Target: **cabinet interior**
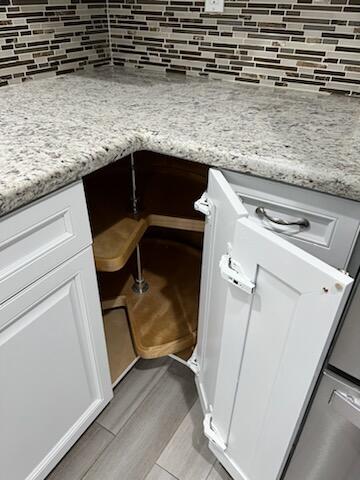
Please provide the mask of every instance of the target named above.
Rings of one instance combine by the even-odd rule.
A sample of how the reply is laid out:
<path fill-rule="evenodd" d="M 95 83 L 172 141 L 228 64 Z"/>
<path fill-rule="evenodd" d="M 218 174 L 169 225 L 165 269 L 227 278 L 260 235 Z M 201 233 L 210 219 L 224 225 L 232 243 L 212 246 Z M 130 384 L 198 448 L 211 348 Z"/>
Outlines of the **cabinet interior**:
<path fill-rule="evenodd" d="M 194 210 L 193 205 L 206 188 L 208 166 L 147 152 L 140 152 L 135 155 L 136 196 L 138 201 L 138 215 L 133 215 L 133 195 L 131 162 L 129 157 L 88 175 L 84 182 L 94 242 L 93 249 L 101 299 L 112 382 L 115 383 L 138 357 L 153 358 L 174 354 L 184 359 L 189 358 L 196 341 L 202 244 L 204 225 L 203 216 Z M 150 288 L 144 293 L 137 293 L 132 290 L 137 270 L 136 263 L 136 248 L 138 244 L 140 248 L 143 275 Z"/>

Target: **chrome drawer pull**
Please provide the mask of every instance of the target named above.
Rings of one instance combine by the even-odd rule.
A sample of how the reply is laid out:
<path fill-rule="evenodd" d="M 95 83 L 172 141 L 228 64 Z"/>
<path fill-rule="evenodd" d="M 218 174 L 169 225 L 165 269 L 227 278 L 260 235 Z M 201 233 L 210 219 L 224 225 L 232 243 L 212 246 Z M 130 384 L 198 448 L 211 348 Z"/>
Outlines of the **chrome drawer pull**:
<path fill-rule="evenodd" d="M 270 221 L 277 224 L 286 226 L 297 225 L 302 227 L 307 228 L 310 226 L 310 222 L 305 218 L 299 218 L 298 220 L 292 221 L 287 221 L 277 217 L 273 217 L 269 215 L 266 211 L 264 207 L 260 206 L 258 207 L 257 207 L 255 211 L 257 215 L 262 216 L 266 218 Z"/>

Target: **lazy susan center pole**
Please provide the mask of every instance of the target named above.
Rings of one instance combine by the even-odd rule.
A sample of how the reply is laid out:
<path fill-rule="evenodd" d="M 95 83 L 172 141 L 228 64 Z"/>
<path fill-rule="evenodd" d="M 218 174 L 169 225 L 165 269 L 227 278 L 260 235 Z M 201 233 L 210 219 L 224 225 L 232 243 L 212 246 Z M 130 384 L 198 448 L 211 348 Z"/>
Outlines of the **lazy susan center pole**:
<path fill-rule="evenodd" d="M 149 286 L 143 276 L 143 272 L 142 268 L 141 257 L 140 244 L 138 243 L 136 247 L 136 275 L 134 278 L 134 283 L 132 289 L 135 293 L 142 294 L 148 290 Z M 139 214 L 138 205 L 138 201 L 136 189 L 136 177 L 135 162 L 133 152 L 130 157 L 131 159 L 131 166 L 132 188 L 132 204 L 133 214 L 136 219 Z"/>

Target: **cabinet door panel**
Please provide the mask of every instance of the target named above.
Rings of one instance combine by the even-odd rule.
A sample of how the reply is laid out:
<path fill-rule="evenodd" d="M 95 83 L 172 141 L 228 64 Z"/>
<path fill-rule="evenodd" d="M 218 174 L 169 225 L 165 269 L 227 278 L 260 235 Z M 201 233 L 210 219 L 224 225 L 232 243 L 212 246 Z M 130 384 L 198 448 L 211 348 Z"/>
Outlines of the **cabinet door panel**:
<path fill-rule="evenodd" d="M 255 290 L 252 294 L 225 280 L 226 290 L 223 308 L 223 318 L 210 317 L 203 321 L 222 323 L 220 344 L 215 373 L 216 378 L 212 402 L 208 406 L 205 431 L 211 439 L 210 447 L 236 480 L 274 480 L 278 479 L 318 374 L 325 354 L 353 280 L 243 216 L 234 221 L 232 230 L 228 229 L 232 260 L 242 276 L 255 284 Z M 206 292 L 216 304 L 217 291 L 213 288 Z M 218 260 L 207 259 L 216 269 Z M 200 362 L 200 380 L 202 374 Z"/>
<path fill-rule="evenodd" d="M 230 187 L 220 171 L 209 169 L 208 194 L 210 201 L 210 215 L 206 220 L 201 278 L 201 293 L 200 298 L 197 357 L 200 367 L 200 371 L 198 379 L 199 391 L 203 405 L 207 411 L 213 403 L 217 368 L 221 342 L 221 338 L 225 309 L 227 286 L 221 277 L 218 265 L 222 255 L 226 252 L 227 244 L 233 233 L 235 220 L 247 214 L 241 202 Z M 208 292 L 216 292 L 216 296 Z"/>
<path fill-rule="evenodd" d="M 3 325 L 0 331 L 0 383 L 1 387 L 0 404 L 0 439 L 1 443 L 0 460 L 2 475 L 8 480 L 43 479 L 109 401 L 112 395 L 107 363 L 101 315 L 93 268 L 92 252 L 88 249 L 1 306 L 0 313 Z"/>

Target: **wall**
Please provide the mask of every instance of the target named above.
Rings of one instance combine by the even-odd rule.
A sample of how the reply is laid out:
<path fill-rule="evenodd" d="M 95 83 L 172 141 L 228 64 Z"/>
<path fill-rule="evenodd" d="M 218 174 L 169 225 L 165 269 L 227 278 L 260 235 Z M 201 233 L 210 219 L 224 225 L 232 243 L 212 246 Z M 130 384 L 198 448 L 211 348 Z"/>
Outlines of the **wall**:
<path fill-rule="evenodd" d="M 211 15 L 204 12 L 204 1 L 190 0 L 109 0 L 112 52 L 114 64 L 169 72 L 173 71 L 214 78 L 328 92 L 360 94 L 360 0 L 289 0 L 286 4 L 268 0 L 226 1 L 224 14 Z M 0 86 L 21 82 L 27 79 L 63 74 L 92 65 L 108 64 L 110 57 L 106 0 L 0 0 Z"/>
<path fill-rule="evenodd" d="M 0 0 L 0 86 L 16 83 L 32 78 L 37 78 L 62 74 L 83 68 L 87 65 L 97 65 L 108 63 L 110 55 L 108 36 L 108 27 L 106 5 L 105 0 Z"/>
<path fill-rule="evenodd" d="M 290 0 L 282 2 L 267 0 L 225 0 L 225 14 L 204 14 L 204 2 L 196 0 L 109 0 L 112 50 L 115 64 L 154 69 L 168 72 L 175 71 L 194 75 L 215 77 L 236 81 L 258 83 L 265 85 L 306 89 L 325 92 L 360 93 L 360 0 Z"/>

